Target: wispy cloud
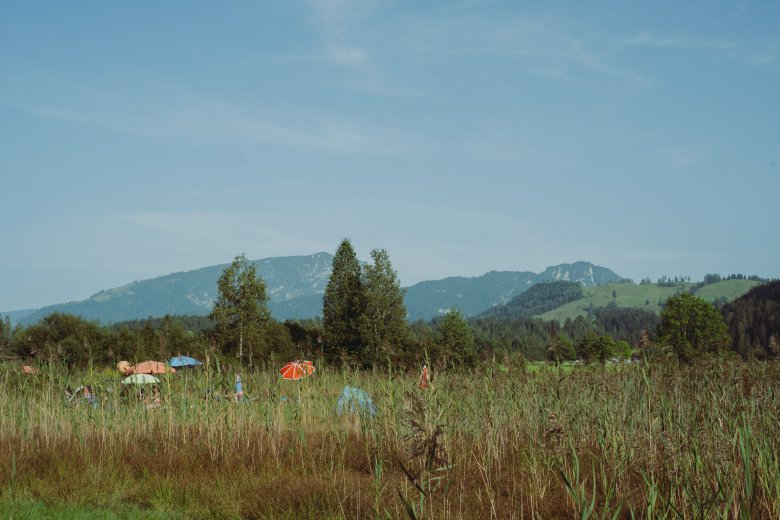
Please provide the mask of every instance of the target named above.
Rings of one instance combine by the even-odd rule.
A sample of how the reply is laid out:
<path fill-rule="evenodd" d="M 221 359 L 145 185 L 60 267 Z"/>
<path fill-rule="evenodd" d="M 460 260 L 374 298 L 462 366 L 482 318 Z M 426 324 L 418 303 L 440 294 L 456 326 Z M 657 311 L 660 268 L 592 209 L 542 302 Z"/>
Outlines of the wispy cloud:
<path fill-rule="evenodd" d="M 642 31 L 622 39 L 622 43 L 629 45 L 639 46 L 662 47 L 687 48 L 716 49 L 726 50 L 729 49 L 736 49 L 740 45 L 732 41 L 716 39 L 711 39 L 677 34 L 672 36 L 653 34 L 646 31 Z"/>
<path fill-rule="evenodd" d="M 368 61 L 368 55 L 365 50 L 353 47 L 333 47 L 328 49 L 324 54 L 327 60 L 338 64 L 349 65 L 364 63 Z"/>
<path fill-rule="evenodd" d="M 127 105 L 112 102 L 106 106 L 85 106 L 75 109 L 36 102 L 34 103 L 5 99 L 1 103 L 41 117 L 102 127 L 118 132 L 151 138 L 226 141 L 306 148 L 330 152 L 389 153 L 403 149 L 398 133 L 391 129 L 369 128 L 362 124 L 348 119 L 326 115 L 313 115 L 302 109 L 275 110 L 244 106 L 191 95 L 182 95 L 177 100 L 169 99 L 156 104 L 147 102 L 142 106 L 129 106 L 129 110 L 116 108 Z"/>
<path fill-rule="evenodd" d="M 285 55 L 276 57 L 273 61 L 280 63 L 314 63 L 333 64 L 343 66 L 357 66 L 368 63 L 370 59 L 368 52 L 366 50 L 356 47 L 347 47 L 324 44 L 321 47 L 308 53 L 292 55 Z"/>
<path fill-rule="evenodd" d="M 596 75 L 643 85 L 651 82 L 640 73 L 615 58 L 615 44 L 606 39 L 601 38 L 589 27 L 576 21 L 561 17 L 546 15 L 531 15 L 500 17 L 478 13 L 464 13 L 459 11 L 440 13 L 417 19 L 414 24 L 403 31 L 409 37 L 402 44 L 425 61 L 473 62 L 480 56 L 488 63 L 498 60 L 504 61 L 508 72 L 520 70 L 529 75 L 559 81 L 574 83 L 591 82 Z"/>
<path fill-rule="evenodd" d="M 364 48 L 347 42 L 352 39 L 353 25 L 356 21 L 370 17 L 378 2 L 363 0 L 311 0 L 308 4 L 314 29 L 320 35 L 321 43 L 320 48 L 303 59 L 313 60 L 348 66 L 363 64 L 369 62 L 369 52 Z"/>
<path fill-rule="evenodd" d="M 662 48 L 678 50 L 690 50 L 707 51 L 715 54 L 724 59 L 751 66 L 772 66 L 778 62 L 778 45 L 774 42 L 739 41 L 724 39 L 708 38 L 683 34 L 663 35 L 643 31 L 621 39 L 622 43 L 629 46 Z"/>
<path fill-rule="evenodd" d="M 751 65 L 758 66 L 762 66 L 769 65 L 775 62 L 776 58 L 770 54 L 753 54 L 746 57 L 747 63 Z"/>

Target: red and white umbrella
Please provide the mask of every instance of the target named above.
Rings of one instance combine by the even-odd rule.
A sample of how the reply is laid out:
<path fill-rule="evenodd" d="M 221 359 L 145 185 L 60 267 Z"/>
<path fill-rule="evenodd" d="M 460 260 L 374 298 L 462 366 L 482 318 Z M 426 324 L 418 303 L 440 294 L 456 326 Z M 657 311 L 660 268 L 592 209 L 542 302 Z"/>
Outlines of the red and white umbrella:
<path fill-rule="evenodd" d="M 311 361 L 305 360 L 297 360 L 295 361 L 289 362 L 283 366 L 280 370 L 283 379 L 292 380 L 299 380 L 312 374 L 316 369 Z"/>

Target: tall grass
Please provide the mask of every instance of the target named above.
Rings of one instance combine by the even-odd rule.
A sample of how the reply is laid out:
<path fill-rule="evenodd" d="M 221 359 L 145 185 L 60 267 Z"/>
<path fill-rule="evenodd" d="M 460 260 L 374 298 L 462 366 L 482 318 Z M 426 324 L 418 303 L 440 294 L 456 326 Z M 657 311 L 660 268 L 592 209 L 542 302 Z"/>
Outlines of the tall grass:
<path fill-rule="evenodd" d="M 0 504 L 38 500 L 55 508 L 67 504 L 120 512 L 123 507 L 181 514 L 189 518 L 712 518 L 780 518 L 780 365 L 720 362 L 698 367 L 657 366 L 581 367 L 566 373 L 551 369 L 504 373 L 486 368 L 475 373 L 438 373 L 429 391 L 417 389 L 417 374 L 340 371 L 324 368 L 300 382 L 281 381 L 273 370 L 244 373 L 244 386 L 253 402 L 231 403 L 209 397 L 214 389 L 230 389 L 233 375 L 199 371 L 165 376 L 162 383 L 163 407 L 150 410 L 134 399 L 122 400 L 109 373 L 69 373 L 52 366 L 31 377 L 6 369 L 0 376 Z M 336 400 L 345 384 L 368 391 L 381 411 L 376 418 L 335 415 Z M 101 406 L 67 405 L 63 388 L 96 381 Z"/>

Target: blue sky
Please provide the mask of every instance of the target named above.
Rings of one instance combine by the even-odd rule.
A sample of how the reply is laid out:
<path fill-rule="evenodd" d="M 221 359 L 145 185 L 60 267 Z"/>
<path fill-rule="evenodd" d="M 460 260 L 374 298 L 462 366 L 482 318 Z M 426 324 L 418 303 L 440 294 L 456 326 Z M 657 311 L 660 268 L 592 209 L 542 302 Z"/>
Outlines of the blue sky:
<path fill-rule="evenodd" d="M 632 278 L 738 272 L 779 277 L 778 196 L 780 188 L 780 2 L 509 2 L 237 1 L 218 2 L 3 2 L 0 6 L 0 256 L 0 310 L 14 310 L 86 298 L 98 290 L 173 272 L 226 262 L 243 251 L 251 258 L 334 252 L 342 237 L 351 237 L 360 258 L 368 259 L 371 248 L 386 248 L 403 283 L 497 270 L 539 270 L 563 262 L 589 260 Z"/>

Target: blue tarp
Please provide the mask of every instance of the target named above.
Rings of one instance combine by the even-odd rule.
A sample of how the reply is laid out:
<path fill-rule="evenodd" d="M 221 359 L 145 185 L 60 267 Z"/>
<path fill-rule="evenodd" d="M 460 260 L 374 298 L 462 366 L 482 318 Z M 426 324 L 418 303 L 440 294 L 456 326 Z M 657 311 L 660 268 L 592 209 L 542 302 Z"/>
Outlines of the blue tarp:
<path fill-rule="evenodd" d="M 377 415 L 377 410 L 370 396 L 360 388 L 345 386 L 338 400 L 337 407 L 337 414 L 341 415 L 346 413 L 355 414 L 355 413 L 372 418 Z"/>

